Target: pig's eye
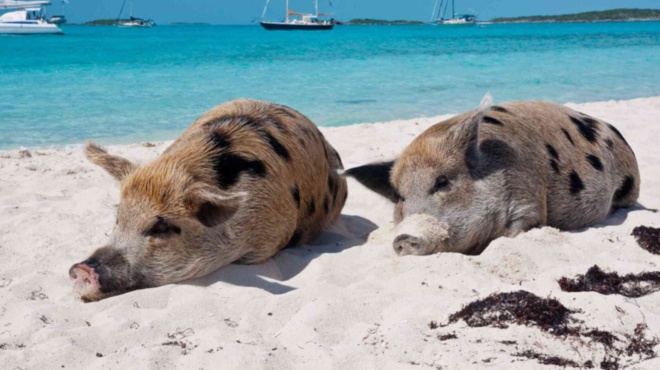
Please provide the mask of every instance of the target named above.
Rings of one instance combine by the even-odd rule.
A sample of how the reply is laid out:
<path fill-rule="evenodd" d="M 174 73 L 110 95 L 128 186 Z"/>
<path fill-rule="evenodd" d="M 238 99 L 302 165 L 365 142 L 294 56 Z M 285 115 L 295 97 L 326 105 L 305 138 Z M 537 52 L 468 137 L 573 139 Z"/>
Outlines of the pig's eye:
<path fill-rule="evenodd" d="M 144 234 L 148 236 L 157 237 L 165 237 L 172 234 L 180 234 L 181 230 L 179 227 L 170 224 L 166 222 L 163 218 L 159 216 L 155 224 L 148 229 Z"/>
<path fill-rule="evenodd" d="M 439 191 L 445 190 L 448 188 L 449 184 L 449 180 L 446 176 L 442 175 L 438 177 L 437 178 L 432 189 L 428 193 L 433 194 Z"/>

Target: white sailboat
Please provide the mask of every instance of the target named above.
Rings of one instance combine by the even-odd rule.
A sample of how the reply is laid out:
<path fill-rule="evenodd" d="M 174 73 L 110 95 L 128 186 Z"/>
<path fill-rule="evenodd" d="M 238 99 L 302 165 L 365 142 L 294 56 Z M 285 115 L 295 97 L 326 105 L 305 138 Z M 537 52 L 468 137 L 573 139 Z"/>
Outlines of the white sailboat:
<path fill-rule="evenodd" d="M 125 6 L 126 0 L 124 0 L 117 22 L 117 26 L 121 28 L 132 28 L 136 27 L 143 28 L 148 28 L 153 27 L 157 24 L 152 20 L 148 19 L 137 18 L 133 16 L 133 0 L 130 0 L 130 10 L 129 19 L 126 21 L 120 21 L 121 15 Z"/>
<path fill-rule="evenodd" d="M 433 12 L 432 17 L 434 17 L 433 22 L 439 25 L 467 26 L 474 26 L 477 22 L 477 17 L 473 14 L 456 14 L 455 9 L 455 0 L 451 0 L 452 13 L 452 17 L 448 19 L 445 19 L 444 16 L 446 12 L 449 5 L 449 1 L 445 2 L 445 0 L 436 0 Z M 444 10 L 442 9 L 444 4 Z"/>
<path fill-rule="evenodd" d="M 0 10 L 14 10 L 0 15 L 0 34 L 17 34 L 21 35 L 38 34 L 63 34 L 63 31 L 56 25 L 46 21 L 43 7 L 51 4 L 49 0 L 33 1 L 5 0 L 0 0 Z"/>
<path fill-rule="evenodd" d="M 281 22 L 272 22 L 264 21 L 265 14 L 269 4 L 270 0 L 267 0 L 262 16 L 262 21 L 258 23 L 266 30 L 332 30 L 334 26 L 334 22 L 331 20 L 320 20 L 318 16 L 331 16 L 331 13 L 319 13 L 319 9 L 318 0 L 315 0 L 315 13 L 301 13 L 290 10 L 289 5 L 289 0 L 286 0 L 286 13 L 285 20 Z"/>

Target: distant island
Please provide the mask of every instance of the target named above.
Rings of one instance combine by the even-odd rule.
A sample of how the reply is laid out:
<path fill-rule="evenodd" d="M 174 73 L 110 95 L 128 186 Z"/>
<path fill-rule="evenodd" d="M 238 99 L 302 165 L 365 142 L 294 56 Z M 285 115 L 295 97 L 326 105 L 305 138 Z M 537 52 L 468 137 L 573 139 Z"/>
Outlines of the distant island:
<path fill-rule="evenodd" d="M 131 21 L 128 19 L 101 19 L 97 20 L 90 21 L 83 23 L 83 25 L 92 26 L 102 26 L 115 25 L 119 22 L 126 22 Z"/>
<path fill-rule="evenodd" d="M 345 24 L 350 25 L 421 25 L 426 23 L 420 21 L 398 20 L 391 21 L 374 19 L 352 19 Z"/>
<path fill-rule="evenodd" d="M 564 22 L 600 22 L 623 21 L 653 21 L 660 20 L 660 10 L 654 9 L 616 9 L 612 10 L 587 12 L 574 14 L 547 16 L 527 16 L 508 18 L 496 18 L 492 19 L 492 23 L 541 23 Z"/>

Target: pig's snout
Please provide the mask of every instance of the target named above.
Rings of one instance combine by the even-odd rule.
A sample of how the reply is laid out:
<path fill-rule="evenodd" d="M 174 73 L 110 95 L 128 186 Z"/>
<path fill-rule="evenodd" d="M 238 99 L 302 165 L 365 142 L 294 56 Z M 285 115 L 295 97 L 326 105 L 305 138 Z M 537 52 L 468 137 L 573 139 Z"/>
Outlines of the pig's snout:
<path fill-rule="evenodd" d="M 72 280 L 75 280 L 75 290 L 85 301 L 85 297 L 88 297 L 98 293 L 100 288 L 98 275 L 95 270 L 100 265 L 97 261 L 89 259 L 83 262 L 74 264 L 69 271 L 69 275 Z"/>
<path fill-rule="evenodd" d="M 401 256 L 408 255 L 426 255 L 434 253 L 438 251 L 446 251 L 449 237 L 447 230 L 447 225 L 439 221 L 432 216 L 423 214 L 416 214 L 405 218 L 396 228 L 397 235 L 393 242 L 393 248 L 396 253 Z"/>
<path fill-rule="evenodd" d="M 396 237 L 393 243 L 393 247 L 396 253 L 401 256 L 406 255 L 420 255 L 425 254 L 424 241 L 420 239 L 413 236 L 407 234 L 403 234 Z"/>

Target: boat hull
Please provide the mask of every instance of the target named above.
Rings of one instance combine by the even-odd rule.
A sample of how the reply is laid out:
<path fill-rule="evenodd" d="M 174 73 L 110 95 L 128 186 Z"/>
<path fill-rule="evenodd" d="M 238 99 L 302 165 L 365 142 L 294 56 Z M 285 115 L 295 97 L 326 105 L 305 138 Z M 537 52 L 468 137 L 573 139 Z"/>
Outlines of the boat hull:
<path fill-rule="evenodd" d="M 22 35 L 39 34 L 63 34 L 63 31 L 54 24 L 27 24 L 21 23 L 15 22 L 17 23 L 0 23 L 0 34 Z"/>
<path fill-rule="evenodd" d="M 439 23 L 435 23 L 435 25 L 445 27 L 458 27 L 456 28 L 465 27 L 472 27 L 476 26 L 476 23 L 445 23 L 437 22 Z"/>
<path fill-rule="evenodd" d="M 332 30 L 334 26 L 333 24 L 296 24 L 276 22 L 260 22 L 260 24 L 264 29 L 269 30 L 308 30 L 313 31 L 328 30 Z"/>

